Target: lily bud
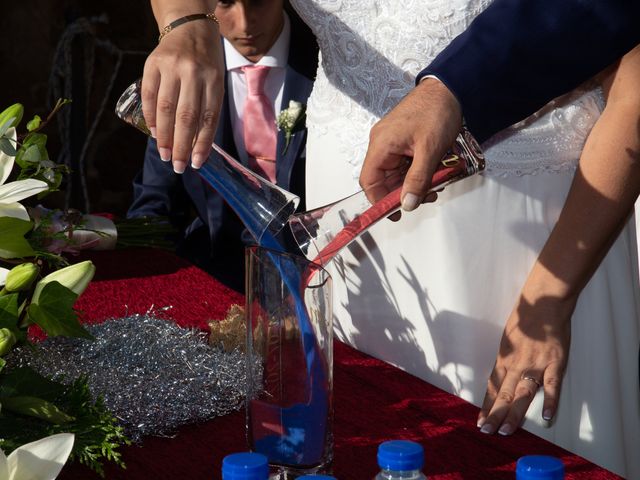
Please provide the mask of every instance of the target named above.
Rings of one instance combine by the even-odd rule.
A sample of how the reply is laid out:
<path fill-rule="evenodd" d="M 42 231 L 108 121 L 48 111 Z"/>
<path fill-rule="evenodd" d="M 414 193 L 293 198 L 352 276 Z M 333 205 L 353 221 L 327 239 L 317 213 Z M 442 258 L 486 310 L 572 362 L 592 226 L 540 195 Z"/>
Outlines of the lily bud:
<path fill-rule="evenodd" d="M 0 328 L 0 357 L 4 356 L 5 354 L 9 352 L 17 340 L 15 336 L 12 331 L 7 328 Z"/>
<path fill-rule="evenodd" d="M 39 281 L 36 285 L 32 298 L 32 302 L 37 304 L 41 292 L 47 283 L 54 281 L 58 282 L 63 286 L 73 291 L 76 295 L 80 295 L 86 288 L 94 276 L 95 271 L 95 267 L 92 262 L 87 260 L 61 269 L 51 273 Z"/>
<path fill-rule="evenodd" d="M 8 272 L 5 283 L 5 289 L 9 292 L 15 292 L 28 290 L 38 275 L 40 270 L 38 266 L 33 263 L 24 263 L 15 267 Z"/>
<path fill-rule="evenodd" d="M 7 122 L 11 121 L 7 128 L 15 127 L 19 124 L 22 119 L 24 111 L 24 107 L 20 103 L 16 103 L 6 109 L 0 113 L 0 128 Z"/>

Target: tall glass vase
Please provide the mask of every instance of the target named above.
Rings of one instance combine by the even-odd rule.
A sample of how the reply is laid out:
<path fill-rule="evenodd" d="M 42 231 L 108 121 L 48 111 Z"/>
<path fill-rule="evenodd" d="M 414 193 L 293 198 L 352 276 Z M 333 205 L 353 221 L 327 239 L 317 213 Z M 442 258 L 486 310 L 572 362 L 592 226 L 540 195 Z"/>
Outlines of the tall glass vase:
<path fill-rule="evenodd" d="M 251 450 L 266 455 L 276 474 L 270 478 L 289 479 L 304 474 L 326 471 L 331 463 L 333 446 L 332 423 L 333 414 L 332 383 L 333 347 L 331 293 L 331 278 L 326 271 L 302 257 L 259 247 L 249 247 L 246 251 L 246 311 L 248 339 L 247 365 L 249 382 L 246 409 L 248 443 Z"/>

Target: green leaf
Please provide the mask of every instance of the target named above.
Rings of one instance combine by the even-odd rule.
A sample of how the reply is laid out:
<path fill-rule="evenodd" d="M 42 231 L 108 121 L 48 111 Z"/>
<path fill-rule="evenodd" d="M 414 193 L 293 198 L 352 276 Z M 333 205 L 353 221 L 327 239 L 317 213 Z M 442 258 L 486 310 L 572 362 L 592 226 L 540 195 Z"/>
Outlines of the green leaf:
<path fill-rule="evenodd" d="M 24 138 L 23 145 L 27 147 L 32 145 L 36 145 L 41 148 L 46 148 L 47 136 L 46 134 L 38 133 L 30 133 Z"/>
<path fill-rule="evenodd" d="M 12 294 L 0 296 L 0 328 L 8 328 L 13 331 L 17 330 L 19 316 L 18 309 L 18 293 L 14 293 Z"/>
<path fill-rule="evenodd" d="M 28 221 L 11 217 L 0 217 L 0 258 L 10 259 L 28 257 L 36 254 L 24 236 L 28 232 L 32 229 L 33 223 Z"/>
<path fill-rule="evenodd" d="M 78 337 L 90 339 L 95 338 L 79 323 L 77 315 L 73 308 L 77 296 L 74 292 L 55 281 L 51 281 L 45 285 L 38 297 L 37 303 L 31 303 L 27 309 L 29 319 L 37 324 L 50 336 L 61 336 Z"/>
<path fill-rule="evenodd" d="M 4 137 L 7 131 L 11 126 L 15 118 L 10 118 L 5 122 L 0 124 L 0 137 Z"/>
<path fill-rule="evenodd" d="M 37 133 L 30 133 L 25 137 L 16 157 L 16 163 L 23 169 L 32 166 L 36 162 L 48 159 L 48 154 L 46 148 L 47 137 L 45 134 Z M 35 161 L 36 149 L 40 157 Z"/>
<path fill-rule="evenodd" d="M 56 433 L 67 432 L 75 434 L 75 441 L 70 459 L 88 466 L 104 478 L 104 462 L 109 461 L 125 468 L 118 447 L 130 444 L 118 422 L 106 408 L 101 398 L 92 399 L 86 378 L 82 377 L 67 386 L 58 384 L 64 391 L 54 399 L 37 395 L 55 404 L 60 409 L 75 418 L 73 422 L 57 425 L 35 418 L 15 414 L 7 410 L 0 412 L 0 448 L 7 454 L 22 445 Z M 2 375 L 0 375 L 0 385 L 2 385 Z M 21 371 L 20 376 L 25 374 Z"/>
<path fill-rule="evenodd" d="M 31 396 L 36 396 L 53 403 L 59 396 L 63 394 L 66 388 L 63 384 L 48 379 L 29 367 L 12 368 L 9 373 L 0 376 L 0 397 Z"/>
<path fill-rule="evenodd" d="M 31 132 L 39 128 L 41 123 L 41 118 L 37 115 L 35 115 L 33 119 L 28 122 L 26 126 L 28 131 Z"/>
<path fill-rule="evenodd" d="M 9 156 L 14 157 L 18 154 L 14 146 L 12 141 L 5 137 L 1 137 L 3 138 L 0 138 L 0 150 L 4 153 Z"/>
<path fill-rule="evenodd" d="M 54 170 L 53 180 L 50 182 L 49 191 L 50 192 L 58 190 L 62 182 L 63 177 L 62 173 L 56 170 Z"/>
<path fill-rule="evenodd" d="M 69 422 L 75 420 L 72 416 L 68 415 L 53 404 L 43 399 L 29 396 L 17 396 L 13 397 L 0 397 L 3 409 L 19 414 L 38 418 L 54 424 L 59 424 Z"/>
<path fill-rule="evenodd" d="M 31 145 L 25 149 L 22 158 L 23 161 L 33 163 L 38 163 L 41 161 L 40 148 L 36 145 Z"/>

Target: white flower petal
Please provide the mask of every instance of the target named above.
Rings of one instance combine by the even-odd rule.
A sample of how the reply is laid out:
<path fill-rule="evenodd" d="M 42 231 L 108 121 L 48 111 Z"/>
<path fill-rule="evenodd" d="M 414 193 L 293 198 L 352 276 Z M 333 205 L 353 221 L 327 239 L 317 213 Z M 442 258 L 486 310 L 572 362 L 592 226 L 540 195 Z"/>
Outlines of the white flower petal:
<path fill-rule="evenodd" d="M 4 183 L 10 174 L 14 164 L 14 157 L 10 156 L 6 154 L 0 150 L 0 186 Z M 6 131 L 7 135 L 16 140 L 16 131 L 14 127 Z"/>
<path fill-rule="evenodd" d="M 28 221 L 30 220 L 27 210 L 20 203 L 16 202 L 9 204 L 4 204 L 0 202 L 0 217 L 10 217 Z"/>
<path fill-rule="evenodd" d="M 48 184 L 40 180 L 32 179 L 26 179 L 8 183 L 0 186 L 0 203 L 6 204 L 16 202 L 28 197 L 40 193 L 48 188 Z"/>
<path fill-rule="evenodd" d="M 111 250 L 115 249 L 117 241 L 117 230 L 113 221 L 105 217 L 87 214 L 83 216 L 83 229 L 75 230 L 73 234 L 74 244 L 80 249 L 89 248 L 93 250 Z"/>
<path fill-rule="evenodd" d="M 6 282 L 6 278 L 9 271 L 10 270 L 0 267 L 0 287 L 4 286 Z M 2 466 L 1 468 L 2 462 L 2 457 L 0 454 L 0 472 L 2 471 Z M 2 480 L 2 477 L 0 473 L 0 479 L 1 480 Z"/>
<path fill-rule="evenodd" d="M 57 477 L 71 452 L 74 441 L 74 435 L 69 433 L 61 433 L 44 438 L 24 445 L 18 448 L 11 453 L 8 458 L 9 480 L 20 480 L 24 479 L 35 480 L 53 480 Z"/>
<path fill-rule="evenodd" d="M 2 450 L 0 448 L 0 480 L 8 480 L 9 478 L 9 471 L 7 458 Z"/>

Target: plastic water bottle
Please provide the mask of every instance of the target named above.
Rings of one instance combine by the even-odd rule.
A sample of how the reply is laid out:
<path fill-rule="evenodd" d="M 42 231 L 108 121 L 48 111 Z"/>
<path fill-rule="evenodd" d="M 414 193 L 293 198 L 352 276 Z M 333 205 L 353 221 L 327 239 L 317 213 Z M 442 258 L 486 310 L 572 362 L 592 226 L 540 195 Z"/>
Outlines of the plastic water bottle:
<path fill-rule="evenodd" d="M 517 462 L 516 467 L 516 480 L 563 480 L 565 477 L 563 463 L 557 458 L 552 456 L 534 455 L 521 457 Z"/>
<path fill-rule="evenodd" d="M 426 480 L 426 476 L 421 471 L 424 464 L 424 451 L 421 445 L 415 442 L 399 440 L 393 440 L 379 444 L 377 456 L 378 464 L 381 470 L 377 475 L 374 480 Z"/>
<path fill-rule="evenodd" d="M 266 456 L 258 453 L 247 453 L 237 453 L 228 455 L 223 459 L 222 466 L 222 480 L 268 480 L 269 472 L 268 460 Z"/>

